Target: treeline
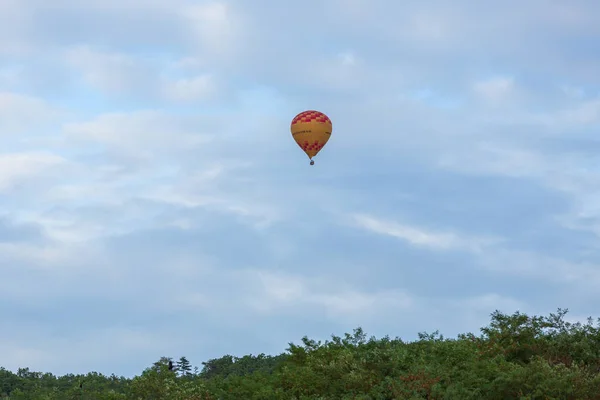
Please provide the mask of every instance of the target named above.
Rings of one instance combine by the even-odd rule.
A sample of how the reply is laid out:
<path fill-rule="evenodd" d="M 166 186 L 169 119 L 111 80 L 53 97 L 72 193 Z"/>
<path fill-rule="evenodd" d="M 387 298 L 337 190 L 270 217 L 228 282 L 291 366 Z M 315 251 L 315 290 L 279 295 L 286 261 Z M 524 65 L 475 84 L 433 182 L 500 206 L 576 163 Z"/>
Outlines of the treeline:
<path fill-rule="evenodd" d="M 23 368 L 14 373 L 0 368 L 0 398 L 14 400 L 167 400 L 248 400 L 403 399 L 436 399 L 477 400 L 534 399 L 587 400 L 600 399 L 600 318 L 595 323 L 591 318 L 585 323 L 570 323 L 564 320 L 568 310 L 560 310 L 547 316 L 530 316 L 517 312 L 511 315 L 495 312 L 491 316 L 491 323 L 478 334 L 463 334 L 454 339 L 445 338 L 438 333 L 420 333 L 417 341 L 405 342 L 398 338 L 368 338 L 360 328 L 342 337 L 335 336 L 324 342 L 303 338 L 301 344 L 290 344 L 286 352 L 278 356 L 250 355 L 239 358 L 228 355 L 203 362 L 201 370 L 192 366 L 184 356 L 175 361 L 164 356 L 133 379 L 97 374 L 56 376 Z"/>

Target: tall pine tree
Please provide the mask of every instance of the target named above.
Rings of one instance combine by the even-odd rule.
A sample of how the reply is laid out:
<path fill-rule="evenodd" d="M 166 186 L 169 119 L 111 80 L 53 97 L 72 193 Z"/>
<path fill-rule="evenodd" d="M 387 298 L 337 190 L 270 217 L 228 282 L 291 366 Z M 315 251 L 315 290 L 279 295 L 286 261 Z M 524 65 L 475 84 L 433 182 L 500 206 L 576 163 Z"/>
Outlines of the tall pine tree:
<path fill-rule="evenodd" d="M 191 364 L 184 355 L 177 362 L 177 371 L 179 372 L 180 376 L 185 376 L 187 377 L 192 375 L 192 368 Z"/>

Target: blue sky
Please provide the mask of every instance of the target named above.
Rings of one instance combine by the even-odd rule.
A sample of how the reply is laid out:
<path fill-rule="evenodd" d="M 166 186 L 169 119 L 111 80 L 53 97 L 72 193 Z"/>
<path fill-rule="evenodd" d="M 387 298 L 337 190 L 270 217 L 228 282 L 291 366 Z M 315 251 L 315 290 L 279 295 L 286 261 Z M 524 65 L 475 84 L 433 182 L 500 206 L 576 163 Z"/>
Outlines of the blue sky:
<path fill-rule="evenodd" d="M 0 361 L 11 370 L 23 366 L 56 373 L 97 371 L 132 376 L 163 356 L 187 356 L 193 364 L 226 354 L 279 353 L 304 335 L 321 340 L 362 326 L 368 334 L 415 338 L 418 332 L 438 329 L 447 336 L 479 329 L 494 310 L 543 314 L 567 307 L 573 320 L 599 316 L 600 294 L 600 138 L 600 3 L 589 0 L 516 2 L 339 0 L 198 2 L 182 0 L 93 0 L 85 1 L 7 0 L 0 2 L 0 226 Z M 307 108 L 325 112 L 333 121 L 333 137 L 311 166 L 288 132 L 292 117 Z"/>

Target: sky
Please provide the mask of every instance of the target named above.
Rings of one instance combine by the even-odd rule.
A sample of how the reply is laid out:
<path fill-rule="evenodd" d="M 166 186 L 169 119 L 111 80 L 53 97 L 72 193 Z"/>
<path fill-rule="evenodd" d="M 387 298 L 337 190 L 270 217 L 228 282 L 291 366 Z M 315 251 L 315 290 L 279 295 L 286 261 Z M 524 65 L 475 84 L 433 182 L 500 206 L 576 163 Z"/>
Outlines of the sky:
<path fill-rule="evenodd" d="M 571 321 L 600 316 L 600 47 L 600 3 L 592 0 L 468 1 L 317 0 L 293 1 L 85 0 L 0 0 L 0 359 L 3 367 L 13 370 L 23 367 L 60 374 L 89 372 L 134 376 L 162 357 L 186 357 L 195 365 L 223 355 L 278 354 L 305 336 L 322 340 L 362 327 L 368 335 L 416 339 L 418 332 L 440 331 L 447 338 L 488 325 L 493 310 L 543 315 L 568 307 Z M 333 136 L 312 165 L 290 135 L 290 121 L 298 112 L 315 109 L 326 113 L 333 122 Z"/>

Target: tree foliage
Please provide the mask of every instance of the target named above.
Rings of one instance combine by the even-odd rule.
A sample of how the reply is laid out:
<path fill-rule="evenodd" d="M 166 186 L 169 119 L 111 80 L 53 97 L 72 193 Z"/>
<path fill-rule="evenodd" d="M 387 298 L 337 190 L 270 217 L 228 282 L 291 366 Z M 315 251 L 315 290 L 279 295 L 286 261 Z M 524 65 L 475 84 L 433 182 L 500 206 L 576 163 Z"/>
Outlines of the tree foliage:
<path fill-rule="evenodd" d="M 585 323 L 571 323 L 565 320 L 566 310 L 543 317 L 516 313 L 509 315 L 496 311 L 491 314 L 491 323 L 477 336 L 471 333 L 463 334 L 454 339 L 445 338 L 437 332 L 419 334 L 419 340 L 407 343 L 398 338 L 368 338 L 361 328 L 323 342 L 304 337 L 299 344 L 290 343 L 285 353 L 275 356 L 264 355 L 236 357 L 229 355 L 203 362 L 201 371 L 185 357 L 180 357 L 171 370 L 168 366 L 172 358 L 163 357 L 134 378 L 108 376 L 93 372 L 86 375 L 57 376 L 21 368 L 16 373 L 0 367 L 0 398 L 4 400 L 121 400 L 213 400 L 240 399 L 255 400 L 392 399 L 491 399 L 523 399 L 600 400 L 600 319 L 595 323 L 591 318 Z"/>

